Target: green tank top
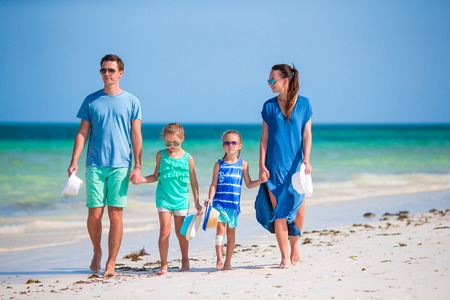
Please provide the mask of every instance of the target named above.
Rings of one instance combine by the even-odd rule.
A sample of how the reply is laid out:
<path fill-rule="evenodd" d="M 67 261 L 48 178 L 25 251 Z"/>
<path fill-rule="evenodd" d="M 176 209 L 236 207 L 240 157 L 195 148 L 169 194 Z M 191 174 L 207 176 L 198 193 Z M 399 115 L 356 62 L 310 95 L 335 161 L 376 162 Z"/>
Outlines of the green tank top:
<path fill-rule="evenodd" d="M 169 210 L 181 210 L 188 209 L 189 205 L 188 194 L 189 190 L 188 187 L 190 183 L 189 168 L 188 161 L 190 154 L 186 152 L 182 157 L 177 159 L 169 157 L 166 150 L 161 150 L 161 157 L 158 181 L 156 192 L 156 207 L 163 207 Z"/>

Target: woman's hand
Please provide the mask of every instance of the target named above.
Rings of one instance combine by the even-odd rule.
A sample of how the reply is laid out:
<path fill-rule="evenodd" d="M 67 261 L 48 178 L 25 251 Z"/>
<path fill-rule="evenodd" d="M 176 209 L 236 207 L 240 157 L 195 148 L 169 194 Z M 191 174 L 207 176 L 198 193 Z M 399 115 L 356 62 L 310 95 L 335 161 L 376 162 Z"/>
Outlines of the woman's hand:
<path fill-rule="evenodd" d="M 306 168 L 305 169 L 305 174 L 311 174 L 312 172 L 312 165 L 308 162 L 302 162 L 304 163 Z"/>
<path fill-rule="evenodd" d="M 270 173 L 266 167 L 264 166 L 260 166 L 259 175 L 259 180 L 263 182 L 267 182 L 267 181 L 270 177 Z"/>

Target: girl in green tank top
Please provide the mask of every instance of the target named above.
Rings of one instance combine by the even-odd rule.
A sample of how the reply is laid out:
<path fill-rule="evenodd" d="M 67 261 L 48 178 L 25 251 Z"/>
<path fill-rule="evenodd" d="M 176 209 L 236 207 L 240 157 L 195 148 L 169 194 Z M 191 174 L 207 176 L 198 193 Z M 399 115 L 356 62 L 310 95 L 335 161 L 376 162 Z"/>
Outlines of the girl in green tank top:
<path fill-rule="evenodd" d="M 158 274 L 161 275 L 168 272 L 168 260 L 169 238 L 171 231 L 172 215 L 174 219 L 175 232 L 178 239 L 182 256 L 182 265 L 180 271 L 190 271 L 188 252 L 189 248 L 189 243 L 185 236 L 180 233 L 181 227 L 189 207 L 189 198 L 188 193 L 190 184 L 194 198 L 195 207 L 198 214 L 202 214 L 202 207 L 199 203 L 199 188 L 194 166 L 194 159 L 190 154 L 181 148 L 182 143 L 184 140 L 184 130 L 181 124 L 175 123 L 171 123 L 164 127 L 162 134 L 165 144 L 167 148 L 159 151 L 156 156 L 156 164 L 154 173 L 142 178 L 141 183 L 149 183 L 158 181 L 156 192 L 156 204 L 158 211 L 160 226 L 160 234 L 158 243 L 161 263 L 161 268 Z"/>

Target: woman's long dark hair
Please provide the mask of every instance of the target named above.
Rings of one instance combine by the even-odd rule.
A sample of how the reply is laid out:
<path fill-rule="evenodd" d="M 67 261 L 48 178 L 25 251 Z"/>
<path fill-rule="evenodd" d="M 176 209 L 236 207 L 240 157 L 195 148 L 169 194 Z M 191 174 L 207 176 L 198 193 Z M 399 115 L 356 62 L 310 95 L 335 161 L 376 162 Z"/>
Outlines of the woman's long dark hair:
<path fill-rule="evenodd" d="M 272 71 L 279 71 L 280 75 L 283 79 L 288 78 L 289 84 L 287 96 L 286 117 L 289 121 L 293 109 L 297 99 L 298 93 L 300 88 L 299 81 L 299 73 L 293 63 L 292 67 L 286 64 L 277 64 L 272 67 Z"/>

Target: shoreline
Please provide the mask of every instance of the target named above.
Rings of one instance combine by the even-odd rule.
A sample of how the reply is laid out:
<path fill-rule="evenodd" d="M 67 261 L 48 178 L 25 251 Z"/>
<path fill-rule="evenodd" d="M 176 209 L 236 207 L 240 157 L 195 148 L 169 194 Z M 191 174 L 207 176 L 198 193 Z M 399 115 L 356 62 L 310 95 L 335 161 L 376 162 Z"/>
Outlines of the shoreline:
<path fill-rule="evenodd" d="M 0 272 L 0 298 L 9 299 L 33 298 L 38 299 L 72 299 L 81 297 L 90 298 L 113 298 L 154 296 L 168 298 L 183 297 L 199 299 L 240 297 L 248 299 L 256 297 L 267 298 L 291 298 L 304 297 L 320 299 L 325 298 L 345 299 L 364 298 L 421 298 L 446 299 L 450 290 L 448 284 L 450 277 L 450 209 L 410 214 L 388 211 L 389 215 L 372 218 L 360 223 L 356 222 L 349 226 L 330 226 L 305 232 L 300 241 L 301 263 L 286 270 L 275 269 L 279 262 L 279 252 L 274 235 L 262 229 L 254 230 L 250 215 L 243 215 L 237 231 L 237 244 L 233 260 L 233 271 L 216 271 L 213 242 L 214 230 L 203 231 L 190 242 L 191 272 L 178 272 L 179 263 L 177 250 L 169 252 L 169 273 L 163 276 L 155 276 L 159 255 L 155 251 L 135 262 L 123 258 L 123 246 L 117 264 L 123 263 L 125 269 L 118 269 L 119 275 L 113 278 L 91 277 L 88 267 L 90 256 L 86 247 L 82 253 L 75 253 L 74 249 L 55 249 L 53 265 L 57 265 L 59 256 L 70 255 L 72 265 L 25 272 Z M 176 249 L 176 240 L 172 239 L 171 244 Z M 28 279 L 40 281 L 27 284 Z M 134 251 L 142 249 L 134 244 Z"/>

